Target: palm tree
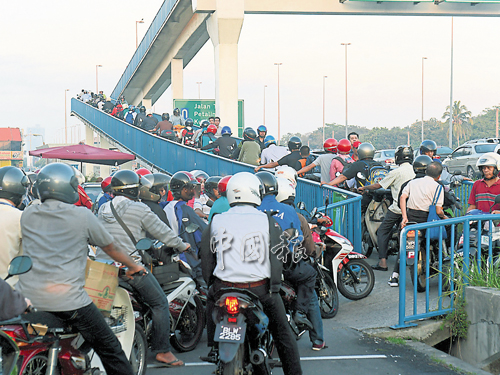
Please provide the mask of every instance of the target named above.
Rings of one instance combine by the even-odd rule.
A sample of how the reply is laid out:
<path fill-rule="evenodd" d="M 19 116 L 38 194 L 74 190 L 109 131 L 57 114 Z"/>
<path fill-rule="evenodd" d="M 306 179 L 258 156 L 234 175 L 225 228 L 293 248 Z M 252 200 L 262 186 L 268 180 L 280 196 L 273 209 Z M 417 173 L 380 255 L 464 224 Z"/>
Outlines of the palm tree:
<path fill-rule="evenodd" d="M 471 111 L 469 111 L 465 105 L 461 105 L 461 101 L 455 101 L 453 105 L 452 112 L 451 117 L 452 115 L 453 132 L 455 135 L 459 146 L 460 144 L 460 139 L 461 137 L 465 138 L 470 131 L 471 127 Z M 445 124 L 449 123 L 450 117 L 450 106 L 446 106 L 446 112 L 443 114 L 442 119 L 445 119 Z"/>

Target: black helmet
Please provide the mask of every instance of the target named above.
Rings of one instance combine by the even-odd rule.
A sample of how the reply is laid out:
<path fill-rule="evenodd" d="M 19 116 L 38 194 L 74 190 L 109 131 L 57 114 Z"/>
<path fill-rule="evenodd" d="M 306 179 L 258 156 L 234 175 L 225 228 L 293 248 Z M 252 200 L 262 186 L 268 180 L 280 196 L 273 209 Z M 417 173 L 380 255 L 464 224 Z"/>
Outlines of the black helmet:
<path fill-rule="evenodd" d="M 294 136 L 290 138 L 288 142 L 288 147 L 290 151 L 297 150 L 299 150 L 302 145 L 302 142 L 300 138 L 296 136 Z"/>
<path fill-rule="evenodd" d="M 143 113 L 147 112 L 146 111 L 146 110 L 145 106 L 141 106 L 140 108 L 140 112 Z"/>
<path fill-rule="evenodd" d="M 203 120 L 200 125 L 201 125 L 202 128 L 205 128 L 209 126 L 210 124 L 211 123 L 207 120 Z"/>
<path fill-rule="evenodd" d="M 78 187 L 78 179 L 73 168 L 67 164 L 61 163 L 51 163 L 41 169 L 37 176 L 36 187 L 40 199 L 43 203 L 47 199 L 55 199 L 66 203 L 73 204 L 79 200 Z"/>
<path fill-rule="evenodd" d="M 188 117 L 185 121 L 185 126 L 193 126 L 194 122 L 193 119 L 189 118 Z"/>
<path fill-rule="evenodd" d="M 373 159 L 375 153 L 375 149 L 373 145 L 369 143 L 362 143 L 358 148 L 358 156 L 359 160 L 368 159 Z"/>
<path fill-rule="evenodd" d="M 256 139 L 257 138 L 257 134 L 253 128 L 249 127 L 248 127 L 244 129 L 243 136 L 245 140 L 249 140 L 252 141 Z"/>
<path fill-rule="evenodd" d="M 153 174 L 149 174 L 141 177 L 142 180 L 146 180 L 149 181 L 150 185 L 149 186 L 141 185 L 139 188 L 139 199 L 142 200 L 155 202 L 159 202 L 161 198 L 162 197 L 158 194 L 152 192 L 151 189 L 152 186 L 155 178 L 154 178 Z"/>
<path fill-rule="evenodd" d="M 434 156 L 437 150 L 437 143 L 431 140 L 425 140 L 421 143 L 420 148 L 420 154 L 423 155 L 429 152 L 434 152 Z"/>
<path fill-rule="evenodd" d="M 278 183 L 276 177 L 271 173 L 267 171 L 261 171 L 257 173 L 256 174 L 256 175 L 262 183 L 262 184 L 264 188 L 264 196 L 271 194 L 277 195 L 278 193 Z"/>
<path fill-rule="evenodd" d="M 155 194 L 160 194 L 159 190 L 163 188 L 167 191 L 168 189 L 168 185 L 170 182 L 171 178 L 172 177 L 162 173 L 155 173 L 146 176 L 154 176 L 153 180 L 150 182 L 152 182 L 152 186 L 150 189 L 151 192 Z M 148 180 L 150 179 L 149 177 Z"/>
<path fill-rule="evenodd" d="M 425 155 L 421 155 L 416 158 L 415 159 L 413 163 L 413 169 L 416 174 L 421 173 L 425 173 L 427 167 L 431 162 L 432 164 L 432 160 L 429 156 Z"/>
<path fill-rule="evenodd" d="M 411 163 L 412 163 L 414 158 L 413 151 L 412 147 L 407 145 L 400 145 L 402 146 L 398 146 L 395 152 L 395 162 L 398 166 L 399 165 L 406 162 Z"/>
<path fill-rule="evenodd" d="M 11 166 L 6 166 L 1 168 L 0 169 L 0 198 L 8 199 L 13 202 L 15 206 L 19 206 L 22 201 L 24 196 L 27 192 L 27 188 L 30 184 L 30 180 L 21 169 Z"/>
<path fill-rule="evenodd" d="M 220 176 L 210 176 L 205 182 L 205 186 L 204 191 L 206 195 L 210 198 L 215 201 L 217 198 L 213 193 L 214 189 L 218 190 L 218 184 L 222 177 Z"/>
<path fill-rule="evenodd" d="M 162 120 L 167 121 L 169 120 L 169 114 L 167 113 L 163 113 L 162 116 Z"/>
<path fill-rule="evenodd" d="M 174 115 L 178 115 L 176 116 L 180 115 L 180 111 L 179 108 L 175 108 L 173 111 Z"/>
<path fill-rule="evenodd" d="M 181 192 L 184 187 L 193 187 L 199 184 L 195 177 L 190 173 L 185 171 L 176 172 L 172 177 L 170 181 L 170 189 L 175 199 L 179 199 L 181 195 Z"/>
<path fill-rule="evenodd" d="M 150 187 L 153 185 L 147 180 L 140 177 L 143 177 L 131 170 L 120 170 L 113 175 L 111 182 L 112 189 L 115 195 L 119 195 L 127 197 L 132 199 L 137 200 L 139 196 L 139 189 L 141 185 Z"/>

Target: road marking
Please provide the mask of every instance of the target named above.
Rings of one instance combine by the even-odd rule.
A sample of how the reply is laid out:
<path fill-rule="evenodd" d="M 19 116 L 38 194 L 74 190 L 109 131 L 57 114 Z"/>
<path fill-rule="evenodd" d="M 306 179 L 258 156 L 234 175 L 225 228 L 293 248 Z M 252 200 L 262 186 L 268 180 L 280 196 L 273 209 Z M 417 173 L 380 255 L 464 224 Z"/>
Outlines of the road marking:
<path fill-rule="evenodd" d="M 348 355 L 344 356 L 325 356 L 305 357 L 301 357 L 301 361 L 310 361 L 331 360 L 347 360 L 370 359 L 384 359 L 388 357 L 385 355 Z M 206 362 L 193 362 L 189 363 L 185 363 L 185 366 L 213 366 L 214 364 Z M 146 366 L 149 368 L 159 368 L 166 367 L 158 364 L 150 364 Z"/>

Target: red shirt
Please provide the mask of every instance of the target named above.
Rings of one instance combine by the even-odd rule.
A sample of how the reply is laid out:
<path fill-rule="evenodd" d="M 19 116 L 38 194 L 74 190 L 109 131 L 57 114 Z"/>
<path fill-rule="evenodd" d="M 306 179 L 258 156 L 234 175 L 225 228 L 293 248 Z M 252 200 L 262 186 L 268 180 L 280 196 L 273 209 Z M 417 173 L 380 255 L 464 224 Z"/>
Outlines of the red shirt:
<path fill-rule="evenodd" d="M 79 201 L 74 204 L 77 206 L 83 206 L 88 208 L 89 209 L 93 208 L 92 207 L 92 202 L 88 195 L 86 193 L 82 186 L 78 185 L 78 187 Z"/>
<path fill-rule="evenodd" d="M 500 194 L 500 179 L 491 186 L 489 188 L 483 178 L 474 183 L 469 197 L 468 204 L 471 205 L 475 205 L 477 209 L 485 212 L 489 212 L 491 207 L 494 205 L 495 196 Z"/>

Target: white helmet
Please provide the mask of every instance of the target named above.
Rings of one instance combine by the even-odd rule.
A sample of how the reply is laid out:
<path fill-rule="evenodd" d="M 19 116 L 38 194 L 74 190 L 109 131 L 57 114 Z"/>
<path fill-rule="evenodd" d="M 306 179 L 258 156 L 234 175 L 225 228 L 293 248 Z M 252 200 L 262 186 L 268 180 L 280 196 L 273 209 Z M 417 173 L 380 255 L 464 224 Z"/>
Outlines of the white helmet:
<path fill-rule="evenodd" d="M 288 199 L 293 196 L 295 198 L 296 194 L 295 187 L 291 181 L 282 177 L 278 177 L 277 179 L 278 185 L 278 193 L 276 197 L 277 202 L 282 202 Z"/>
<path fill-rule="evenodd" d="M 231 206 L 242 203 L 249 204 L 253 204 L 257 206 L 261 205 L 261 199 L 263 191 L 263 187 L 258 177 L 251 173 L 247 172 L 239 172 L 231 177 L 231 178 L 227 184 L 226 193 L 228 201 Z"/>
<path fill-rule="evenodd" d="M 479 168 L 483 166 L 491 166 L 495 167 L 500 170 L 500 155 L 494 152 L 490 152 L 483 154 L 478 160 L 476 164 L 476 166 Z"/>
<path fill-rule="evenodd" d="M 296 187 L 297 183 L 297 173 L 295 169 L 289 166 L 280 166 L 279 168 L 278 166 L 275 174 L 276 178 L 280 178 L 278 177 L 284 178 L 288 180 L 292 183 L 294 188 Z"/>

